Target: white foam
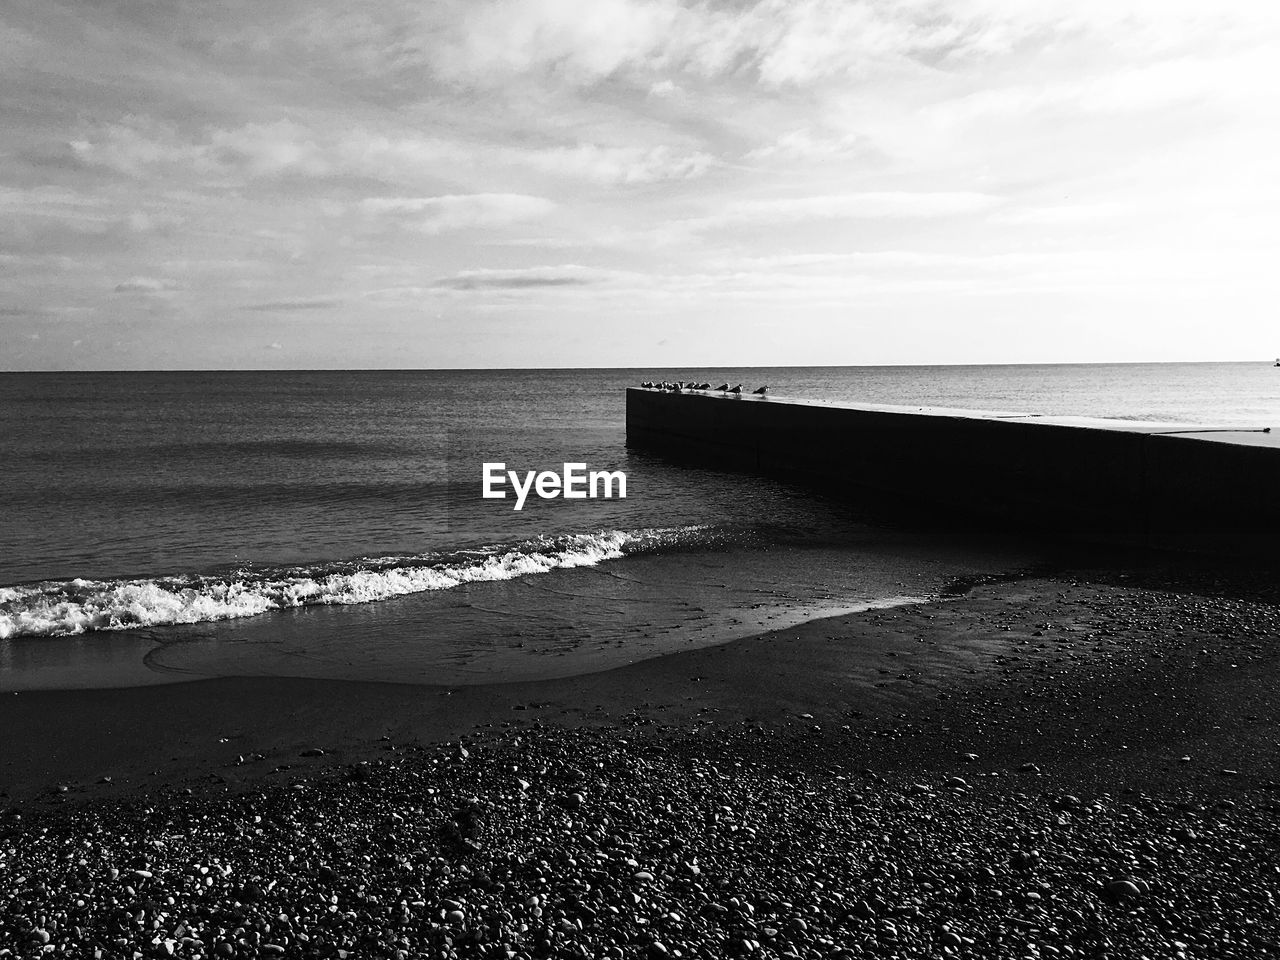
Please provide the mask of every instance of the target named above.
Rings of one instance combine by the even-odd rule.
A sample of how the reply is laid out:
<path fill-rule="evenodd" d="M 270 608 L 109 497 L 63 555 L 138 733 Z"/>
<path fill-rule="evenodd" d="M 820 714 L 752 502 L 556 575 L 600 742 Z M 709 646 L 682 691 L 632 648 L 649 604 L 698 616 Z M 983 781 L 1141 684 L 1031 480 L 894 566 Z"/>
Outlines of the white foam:
<path fill-rule="evenodd" d="M 418 563 L 327 571 L 298 570 L 269 577 L 203 578 L 115 581 L 77 580 L 0 588 L 0 639 L 21 636 L 55 636 L 247 617 L 278 609 L 308 605 L 359 604 L 428 591 L 449 589 L 464 583 L 503 580 L 565 568 L 589 566 L 624 556 L 625 548 L 660 544 L 670 538 L 679 539 L 698 527 L 666 530 L 610 531 L 535 541 L 500 553 L 496 551 L 473 561 L 446 563 Z"/>

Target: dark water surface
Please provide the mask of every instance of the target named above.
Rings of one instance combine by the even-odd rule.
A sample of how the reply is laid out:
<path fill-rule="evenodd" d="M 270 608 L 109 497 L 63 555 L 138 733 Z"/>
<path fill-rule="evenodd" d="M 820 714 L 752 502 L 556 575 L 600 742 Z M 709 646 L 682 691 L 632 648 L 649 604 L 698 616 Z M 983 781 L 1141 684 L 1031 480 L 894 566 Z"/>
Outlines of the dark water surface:
<path fill-rule="evenodd" d="M 0 687 L 93 685 L 231 674 L 319 676 L 454 683 L 569 674 L 874 603 L 934 595 L 951 576 L 1022 565 L 1037 558 L 1026 546 L 962 543 L 872 524 L 856 504 L 836 504 L 774 481 L 682 468 L 625 449 L 623 387 L 651 377 L 769 384 L 775 393 L 808 398 L 1262 426 L 1280 422 L 1280 372 L 1263 363 L 1146 365 L 838 368 L 735 370 L 0 374 Z M 627 499 L 528 500 L 523 512 L 480 496 L 481 465 L 490 460 L 523 471 L 576 462 L 627 473 Z"/>

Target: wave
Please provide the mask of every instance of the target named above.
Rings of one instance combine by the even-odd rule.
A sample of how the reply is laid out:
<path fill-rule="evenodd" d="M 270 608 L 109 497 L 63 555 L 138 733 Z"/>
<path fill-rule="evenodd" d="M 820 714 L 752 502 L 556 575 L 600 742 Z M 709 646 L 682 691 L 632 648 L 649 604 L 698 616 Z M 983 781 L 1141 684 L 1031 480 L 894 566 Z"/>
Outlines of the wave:
<path fill-rule="evenodd" d="M 508 546 L 490 546 L 448 555 L 428 554 L 405 557 L 370 558 L 309 566 L 256 571 L 244 569 L 222 576 L 185 575 L 152 579 L 51 581 L 14 587 L 0 587 L 0 639 L 28 636 L 61 636 L 103 631 L 242 618 L 291 607 L 366 603 L 423 592 L 449 589 L 466 583 L 505 580 L 567 568 L 591 566 L 631 554 L 710 544 L 705 527 L 691 526 L 541 537 Z"/>

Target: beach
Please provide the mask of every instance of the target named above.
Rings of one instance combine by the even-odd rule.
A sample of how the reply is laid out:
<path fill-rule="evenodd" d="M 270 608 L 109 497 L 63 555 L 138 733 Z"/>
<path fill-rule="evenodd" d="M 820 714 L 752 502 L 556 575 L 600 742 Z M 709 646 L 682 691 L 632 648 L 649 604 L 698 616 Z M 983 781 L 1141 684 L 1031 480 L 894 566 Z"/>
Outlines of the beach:
<path fill-rule="evenodd" d="M 1202 564 L 992 578 L 933 603 L 854 613 L 574 678 L 448 688 L 325 681 L 226 679 L 124 690 L 27 692 L 3 698 L 0 725 L 41 735 L 4 738 L 0 762 L 8 792 L 0 880 L 0 950 L 32 957 L 45 945 L 75 955 L 274 956 L 939 956 L 1263 956 L 1280 935 L 1273 902 L 1277 763 L 1277 596 L 1265 573 L 1208 569 Z"/>
<path fill-rule="evenodd" d="M 0 582 L 0 924 L 0 956 L 417 958 L 686 957 L 1263 957 L 1280 936 L 1274 908 L 1280 597 L 1273 565 L 1075 541 L 864 494 L 838 497 L 776 476 L 691 467 L 627 443 L 616 373 L 524 373 L 145 376 L 4 381 L 18 453 L 3 468 L 17 523 Z M 524 512 L 479 496 L 478 466 L 504 445 L 513 464 L 590 461 L 627 470 L 628 499 L 530 502 Z M 1144 411 L 1188 375 L 1216 394 L 1235 369 L 1171 370 L 1153 366 L 1122 401 L 1099 394 L 1097 403 Z M 1025 375 L 978 369 L 951 373 L 950 395 L 994 399 Z M 807 372 L 817 396 L 850 395 L 868 373 L 856 368 Z M 91 415 L 116 431 L 87 448 L 65 415 L 83 391 Z M 1052 375 L 1083 398 L 1115 371 L 1091 368 Z M 488 433 L 471 424 L 476 393 L 495 396 Z M 944 375 L 921 369 L 892 381 L 922 391 Z M 1103 456 L 1066 461 L 1096 483 Z M 549 376 L 560 388 L 531 405 L 523 398 Z"/>
<path fill-rule="evenodd" d="M 68 4 L 0 2 L 0 960 L 1258 960 L 1280 956 L 1280 359 L 1274 360 L 1275 133 L 1280 7 L 1272 5 L 704 0 Z"/>

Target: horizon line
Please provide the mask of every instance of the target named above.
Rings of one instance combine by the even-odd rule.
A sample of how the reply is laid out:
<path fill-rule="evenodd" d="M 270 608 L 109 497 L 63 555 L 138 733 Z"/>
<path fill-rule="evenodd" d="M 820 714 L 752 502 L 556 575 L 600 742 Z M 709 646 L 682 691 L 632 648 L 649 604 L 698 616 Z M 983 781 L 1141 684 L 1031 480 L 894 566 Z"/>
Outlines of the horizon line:
<path fill-rule="evenodd" d="M 582 366 L 440 367 L 328 367 L 266 368 L 249 367 L 237 368 L 215 367 L 45 369 L 0 369 L 0 375 L 93 374 L 239 373 L 251 374 L 274 373 L 313 373 L 514 372 L 607 371 L 751 369 L 766 370 L 809 369 L 872 369 L 902 367 L 957 367 L 1130 366 L 1147 365 L 1280 364 L 1280 360 L 1263 360 L 1250 358 L 1226 360 L 1117 360 L 1095 361 L 1016 361 L 920 363 L 900 362 L 865 364 L 831 363 L 768 365 L 752 364 L 721 364 L 712 366 L 692 364 L 625 366 Z"/>

